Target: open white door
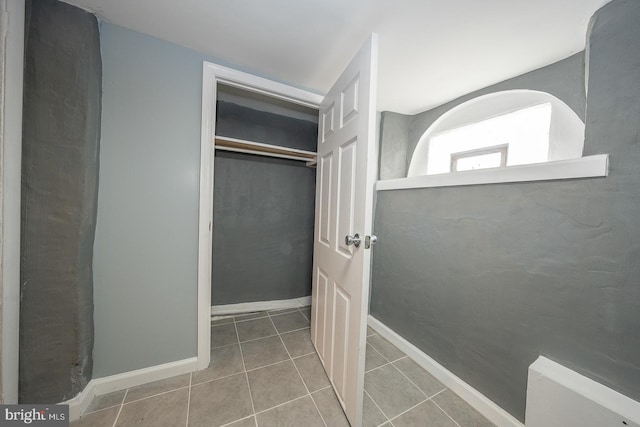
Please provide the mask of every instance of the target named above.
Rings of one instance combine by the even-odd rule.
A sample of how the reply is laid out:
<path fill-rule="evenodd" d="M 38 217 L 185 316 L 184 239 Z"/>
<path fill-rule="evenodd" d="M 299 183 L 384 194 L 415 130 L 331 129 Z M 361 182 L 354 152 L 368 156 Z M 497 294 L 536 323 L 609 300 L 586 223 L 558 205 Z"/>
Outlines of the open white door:
<path fill-rule="evenodd" d="M 361 426 L 364 377 L 364 363 L 366 339 L 366 322 L 368 311 L 371 249 L 365 247 L 365 237 L 371 234 L 372 224 L 373 192 L 377 163 L 375 140 L 376 90 L 377 80 L 377 35 L 373 34 L 336 82 L 323 101 L 320 107 L 316 188 L 316 204 L 312 304 L 311 338 L 347 416 L 353 426 Z"/>

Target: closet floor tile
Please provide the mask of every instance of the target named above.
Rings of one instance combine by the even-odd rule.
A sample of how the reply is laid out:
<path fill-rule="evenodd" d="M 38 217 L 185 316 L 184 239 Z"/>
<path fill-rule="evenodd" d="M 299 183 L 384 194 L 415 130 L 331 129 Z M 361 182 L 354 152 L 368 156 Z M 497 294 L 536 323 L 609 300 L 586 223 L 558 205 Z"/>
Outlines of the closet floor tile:
<path fill-rule="evenodd" d="M 238 343 L 238 337 L 236 331 L 236 327 L 234 323 L 230 323 L 211 327 L 211 348 L 215 348 L 219 347 Z"/>
<path fill-rule="evenodd" d="M 300 311 L 296 311 L 290 313 L 272 316 L 271 318 L 275 326 L 279 333 L 283 333 L 309 327 L 309 321 Z"/>
<path fill-rule="evenodd" d="M 269 317 L 262 318 L 236 323 L 236 325 L 238 332 L 238 337 L 241 342 L 272 336 L 277 334 L 276 330 L 273 325 Z"/>

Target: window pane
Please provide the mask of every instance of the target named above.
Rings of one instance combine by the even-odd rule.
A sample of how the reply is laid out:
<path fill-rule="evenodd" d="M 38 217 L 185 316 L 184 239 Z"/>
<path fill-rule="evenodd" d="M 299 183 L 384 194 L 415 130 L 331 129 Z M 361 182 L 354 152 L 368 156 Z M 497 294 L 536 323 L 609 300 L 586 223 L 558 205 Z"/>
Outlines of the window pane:
<path fill-rule="evenodd" d="M 492 153 L 460 158 L 456 159 L 455 164 L 455 171 L 461 171 L 472 170 L 490 168 L 500 167 L 503 153 L 499 152 L 494 152 L 496 153 Z"/>
<path fill-rule="evenodd" d="M 551 103 L 545 103 L 499 116 L 446 131 L 433 136 L 430 140 L 429 147 L 427 174 L 447 173 L 451 171 L 451 154 L 474 150 L 503 144 L 508 145 L 509 154 L 506 166 L 544 162 L 548 160 L 551 117 Z"/>

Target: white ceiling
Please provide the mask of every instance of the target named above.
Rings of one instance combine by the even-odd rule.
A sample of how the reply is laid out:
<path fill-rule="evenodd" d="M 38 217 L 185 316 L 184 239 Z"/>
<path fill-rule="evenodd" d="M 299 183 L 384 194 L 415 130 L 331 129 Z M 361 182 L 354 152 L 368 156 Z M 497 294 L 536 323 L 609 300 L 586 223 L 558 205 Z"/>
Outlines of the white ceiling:
<path fill-rule="evenodd" d="M 475 90 L 554 62 L 584 49 L 587 26 L 590 16 L 608 0 L 278 0 L 64 0 L 69 3 L 88 9 L 105 21 L 147 34 L 202 52 L 244 70 L 323 93 L 327 92 L 332 83 L 371 32 L 378 32 L 380 41 L 379 62 L 378 109 L 414 114 Z"/>

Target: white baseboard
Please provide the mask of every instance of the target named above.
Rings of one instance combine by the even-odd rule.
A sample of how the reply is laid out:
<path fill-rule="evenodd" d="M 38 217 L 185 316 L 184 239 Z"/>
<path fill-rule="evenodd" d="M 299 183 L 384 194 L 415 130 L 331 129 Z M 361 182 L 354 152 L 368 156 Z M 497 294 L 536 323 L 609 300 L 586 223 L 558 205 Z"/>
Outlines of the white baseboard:
<path fill-rule="evenodd" d="M 264 301 L 212 306 L 211 309 L 211 316 L 229 315 L 243 313 L 262 311 L 283 309 L 307 306 L 311 304 L 311 296 L 284 300 Z"/>
<path fill-rule="evenodd" d="M 484 416 L 490 421 L 500 427 L 524 427 L 524 425 L 511 415 L 477 390 L 455 375 L 394 331 L 369 314 L 368 321 L 369 326 L 382 336 L 401 350 L 409 357 L 435 377 Z"/>
<path fill-rule="evenodd" d="M 197 369 L 197 357 L 186 359 L 127 372 L 120 374 L 95 379 L 91 380 L 82 392 L 74 398 L 61 403 L 69 405 L 69 416 L 71 421 L 77 420 L 82 415 L 89 405 L 94 397 L 140 385 L 196 371 Z"/>
<path fill-rule="evenodd" d="M 78 395 L 71 399 L 60 403 L 64 405 L 69 405 L 69 417 L 71 422 L 72 422 L 80 418 L 80 417 L 86 410 L 94 398 L 95 394 L 94 385 L 92 379 Z"/>

